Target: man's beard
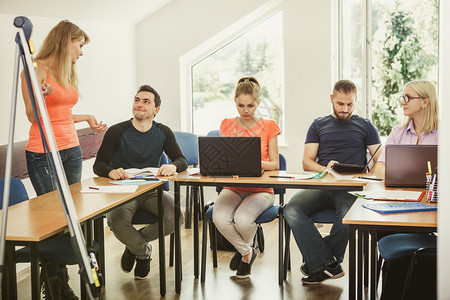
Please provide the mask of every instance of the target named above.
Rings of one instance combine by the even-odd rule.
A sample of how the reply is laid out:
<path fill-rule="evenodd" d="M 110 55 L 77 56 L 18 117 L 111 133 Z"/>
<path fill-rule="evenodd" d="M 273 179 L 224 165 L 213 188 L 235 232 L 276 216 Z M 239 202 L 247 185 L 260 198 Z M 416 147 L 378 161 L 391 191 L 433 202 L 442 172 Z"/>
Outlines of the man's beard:
<path fill-rule="evenodd" d="M 336 111 L 333 106 L 334 114 L 336 117 L 336 119 L 339 123 L 344 124 L 348 123 L 349 122 L 352 115 L 352 113 L 353 111 L 349 113 L 348 113 L 344 116 L 339 115 L 337 111 Z"/>

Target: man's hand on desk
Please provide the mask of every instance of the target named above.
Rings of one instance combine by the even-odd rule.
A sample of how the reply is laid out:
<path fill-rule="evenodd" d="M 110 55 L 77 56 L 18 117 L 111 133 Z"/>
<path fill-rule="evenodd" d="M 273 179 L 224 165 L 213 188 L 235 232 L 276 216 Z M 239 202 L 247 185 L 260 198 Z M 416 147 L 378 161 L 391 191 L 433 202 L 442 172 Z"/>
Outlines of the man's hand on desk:
<path fill-rule="evenodd" d="M 171 164 L 167 164 L 163 165 L 159 168 L 157 176 L 170 176 L 176 173 L 176 171 L 177 167 L 175 165 Z"/>
<path fill-rule="evenodd" d="M 118 180 L 128 179 L 129 177 L 127 173 L 125 172 L 123 168 L 119 168 L 117 169 L 111 170 L 108 175 L 111 179 Z"/>

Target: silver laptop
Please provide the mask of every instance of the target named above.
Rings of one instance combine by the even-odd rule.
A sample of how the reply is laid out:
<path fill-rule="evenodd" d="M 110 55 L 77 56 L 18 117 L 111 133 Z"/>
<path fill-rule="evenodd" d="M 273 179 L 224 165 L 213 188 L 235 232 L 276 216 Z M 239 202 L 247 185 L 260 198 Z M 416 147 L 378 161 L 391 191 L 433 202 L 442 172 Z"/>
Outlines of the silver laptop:
<path fill-rule="evenodd" d="M 388 187 L 426 187 L 426 174 L 428 170 L 427 162 L 430 161 L 432 170 L 434 173 L 437 166 L 437 153 L 438 145 L 386 145 L 385 186 Z"/>
<path fill-rule="evenodd" d="M 258 137 L 199 137 L 199 155 L 200 173 L 204 176 L 237 176 L 258 177 L 262 175 L 261 156 L 261 139 Z"/>

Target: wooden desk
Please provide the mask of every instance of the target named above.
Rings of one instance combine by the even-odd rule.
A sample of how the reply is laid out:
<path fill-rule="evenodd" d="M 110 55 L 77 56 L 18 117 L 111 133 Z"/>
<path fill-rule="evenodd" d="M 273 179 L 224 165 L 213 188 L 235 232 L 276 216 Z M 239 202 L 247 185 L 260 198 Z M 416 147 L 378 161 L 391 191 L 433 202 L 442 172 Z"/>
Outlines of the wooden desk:
<path fill-rule="evenodd" d="M 31 256 L 32 299 L 40 299 L 40 289 L 38 247 L 39 243 L 66 230 L 67 224 L 58 191 L 54 191 L 17 204 L 8 208 L 8 220 L 6 237 L 8 257 L 14 257 L 14 250 L 16 245 L 23 245 L 30 246 Z M 152 182 L 148 184 L 139 186 L 135 193 L 115 193 L 81 194 L 80 189 L 89 186 L 106 185 L 112 179 L 100 177 L 88 179 L 70 186 L 72 197 L 79 222 L 94 221 L 94 238 L 101 244 L 97 257 L 101 271 L 105 276 L 104 240 L 103 236 L 104 232 L 103 217 L 106 213 L 133 200 L 136 196 L 151 192 L 158 188 L 158 202 L 159 224 L 160 280 L 161 295 L 165 295 L 165 251 L 163 227 L 162 185 L 165 181 Z M 14 260 L 4 260 L 8 265 L 7 287 L 13 285 L 12 294 L 8 299 L 17 298 L 16 289 L 16 274 Z M 93 236 L 85 238 L 88 244 Z"/>
<path fill-rule="evenodd" d="M 181 248 L 179 224 L 179 217 L 180 197 L 180 185 L 203 186 L 220 186 L 259 187 L 282 188 L 307 189 L 321 189 L 344 190 L 362 190 L 367 183 L 362 181 L 348 180 L 337 179 L 330 174 L 321 179 L 316 179 L 298 180 L 283 178 L 271 178 L 270 175 L 279 175 L 279 171 L 265 171 L 261 177 L 245 177 L 233 178 L 205 177 L 197 175 L 188 175 L 186 171 L 168 178 L 170 181 L 174 181 L 175 221 L 175 287 L 176 293 L 181 293 Z M 198 218 L 194 218 L 194 276 L 198 277 L 199 270 L 198 263 L 199 248 L 198 237 Z M 194 202 L 194 214 L 199 211 L 199 204 Z M 194 199 L 197 199 L 194 194 Z"/>
<path fill-rule="evenodd" d="M 363 207 L 362 204 L 370 200 L 358 198 L 353 205 L 344 218 L 343 223 L 349 225 L 350 232 L 349 239 L 349 299 L 356 299 L 355 285 L 357 288 L 357 299 L 363 299 L 363 280 L 362 275 L 363 259 L 369 256 L 369 254 L 364 249 L 363 243 L 368 241 L 368 232 L 371 236 L 370 249 L 370 278 L 370 299 L 376 299 L 377 279 L 378 279 L 377 270 L 377 261 L 378 257 L 377 250 L 377 231 L 428 232 L 433 232 L 437 230 L 437 211 L 388 214 L 381 214 Z M 358 245 L 356 245 L 356 232 L 358 233 Z M 422 202 L 426 203 L 425 196 Z M 356 252 L 356 246 L 358 251 Z"/>

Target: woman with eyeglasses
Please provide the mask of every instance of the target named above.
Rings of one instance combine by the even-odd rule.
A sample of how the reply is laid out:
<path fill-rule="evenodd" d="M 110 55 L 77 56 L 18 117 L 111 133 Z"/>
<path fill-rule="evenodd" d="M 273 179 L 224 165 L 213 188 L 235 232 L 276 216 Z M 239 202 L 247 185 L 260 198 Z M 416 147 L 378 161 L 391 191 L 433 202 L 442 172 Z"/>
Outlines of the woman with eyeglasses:
<path fill-rule="evenodd" d="M 399 99 L 403 108 L 403 114 L 407 117 L 405 123 L 394 126 L 385 144 L 423 144 L 438 145 L 438 103 L 436 89 L 432 82 L 424 80 L 417 80 L 406 83 L 403 94 Z M 380 156 L 374 168 L 378 177 L 384 178 L 385 172 L 385 151 L 383 151 Z"/>

